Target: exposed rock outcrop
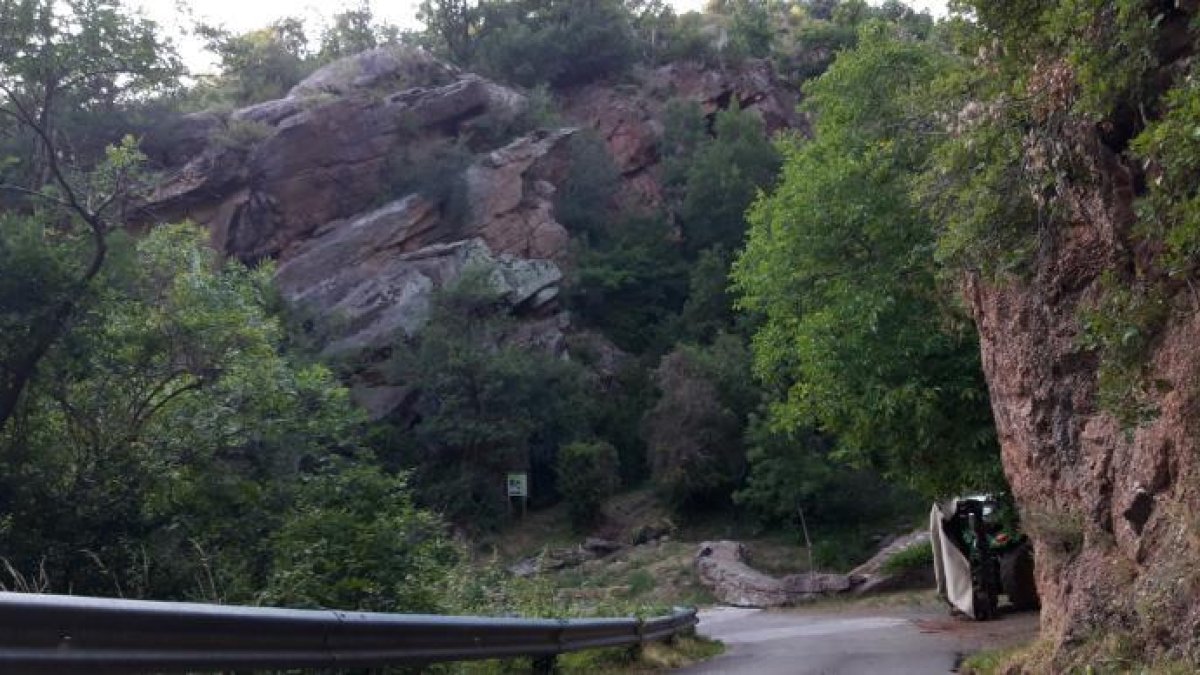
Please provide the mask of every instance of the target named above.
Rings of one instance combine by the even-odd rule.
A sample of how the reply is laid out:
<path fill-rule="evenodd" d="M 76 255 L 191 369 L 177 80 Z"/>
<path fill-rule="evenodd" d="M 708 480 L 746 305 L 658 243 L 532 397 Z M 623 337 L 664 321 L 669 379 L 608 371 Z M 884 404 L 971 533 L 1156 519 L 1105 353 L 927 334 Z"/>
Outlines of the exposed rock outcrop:
<path fill-rule="evenodd" d="M 277 281 L 283 296 L 329 326 L 326 354 L 359 354 L 358 363 L 367 363 L 399 341 L 415 335 L 427 320 L 432 295 L 474 265 L 490 267 L 492 283 L 521 320 L 506 340 L 561 355 L 569 322 L 558 306 L 561 264 L 567 256 L 568 232 L 554 217 L 554 195 L 570 164 L 565 144 L 573 129 L 533 132 L 460 164 L 447 163 L 449 174 L 432 179 L 458 187 L 454 208 L 416 193 L 412 176 L 438 160 L 437 149 L 469 144 L 478 125 L 504 125 L 528 105 L 522 94 L 441 63 L 419 50 L 389 46 L 330 63 L 299 84 L 285 97 L 226 114 L 204 113 L 182 118 L 145 144 L 152 158 L 169 169 L 143 210 L 151 221 L 190 219 L 209 228 L 215 248 L 243 260 L 278 259 Z M 375 418 L 411 403 L 415 392 L 368 367 L 353 379 L 353 397 Z"/>
<path fill-rule="evenodd" d="M 492 131 L 509 128 L 529 106 L 525 95 L 443 63 L 420 50 L 396 45 L 372 50 L 325 65 L 283 97 L 229 113 L 207 112 L 182 117 L 151 135 L 143 146 L 153 162 L 164 168 L 162 180 L 140 210 L 147 223 L 188 219 L 209 228 L 215 249 L 245 261 L 278 260 L 277 281 L 284 297 L 328 326 L 326 354 L 360 354 L 354 361 L 368 366 L 352 379 L 354 397 L 376 418 L 411 403 L 415 393 L 368 365 L 398 341 L 411 337 L 426 323 L 431 296 L 476 263 L 493 267 L 492 281 L 520 320 L 505 340 L 563 355 L 570 324 L 558 301 L 570 234 L 555 218 L 555 194 L 569 172 L 572 128 L 535 131 L 501 144 Z M 795 125 L 794 101 L 764 62 L 750 62 L 736 71 L 718 72 L 687 64 L 649 70 L 638 88 L 595 84 L 565 97 L 568 118 L 595 127 L 605 137 L 627 181 L 630 202 L 650 209 L 658 205 L 657 147 L 663 130 L 659 118 L 668 97 L 695 99 L 710 113 L 735 101 L 761 114 L 771 130 Z M 598 377 L 612 379 L 624 355 L 598 337 L 579 341 L 595 353 Z"/>
<path fill-rule="evenodd" d="M 278 256 L 323 225 L 359 214 L 386 194 L 386 173 L 414 169 L 396 163 L 404 150 L 420 155 L 413 149 L 455 136 L 472 121 L 488 115 L 498 119 L 515 116 L 526 100 L 518 93 L 469 74 L 459 75 L 447 67 L 437 68 L 419 51 L 374 50 L 330 64 L 297 86 L 288 97 L 251 106 L 214 121 L 210 113 L 175 128 L 184 147 L 197 147 L 196 137 L 207 129 L 210 138 L 200 151 L 178 167 L 180 145 L 171 138 L 154 139 L 147 147 L 171 149 L 152 158 L 172 168 L 143 208 L 154 220 L 172 220 L 187 217 L 210 228 L 216 248 L 246 260 Z M 514 159 L 527 169 L 536 152 Z"/>
<path fill-rule="evenodd" d="M 659 143 L 664 132 L 663 113 L 668 101 L 674 98 L 696 102 L 709 117 L 735 103 L 742 109 L 752 111 L 763 119 L 767 132 L 772 133 L 786 129 L 805 129 L 805 121 L 796 110 L 798 96 L 779 80 L 768 61 L 752 59 L 732 70 L 715 69 L 691 62 L 671 64 L 640 73 L 640 83 L 631 86 L 588 85 L 564 97 L 564 114 L 579 126 L 593 129 L 605 142 L 624 181 L 623 202 L 627 207 L 656 208 L 662 201 L 661 182 L 659 174 Z"/>
<path fill-rule="evenodd" d="M 1200 386 L 1200 317 L 1189 291 L 1184 290 L 1145 356 L 1146 402 L 1158 410 L 1156 417 L 1128 430 L 1099 405 L 1098 355 L 1083 346 L 1080 314 L 1105 293 L 1104 272 L 1154 274 L 1144 268 L 1154 252 L 1138 251 L 1134 207 L 1143 165 L 1120 151 L 1128 142 L 1104 137 L 1107 127 L 1089 120 L 1064 121 L 1060 110 L 1052 123 L 1031 133 L 1026 146 L 1030 166 L 1063 177 L 1061 166 L 1072 166 L 1068 176 L 1058 179 L 1054 193 L 1063 217 L 1038 231 L 1038 249 L 1027 277 L 996 283 L 975 276 L 967 280 L 966 293 L 980 334 L 983 366 L 987 377 L 1006 473 L 1034 542 L 1044 637 L 1056 644 L 1069 644 L 1113 630 L 1145 647 L 1193 662 L 1200 649 L 1200 592 L 1193 564 L 1200 552 Z M 1070 72 L 1066 64 L 1033 72 Z"/>

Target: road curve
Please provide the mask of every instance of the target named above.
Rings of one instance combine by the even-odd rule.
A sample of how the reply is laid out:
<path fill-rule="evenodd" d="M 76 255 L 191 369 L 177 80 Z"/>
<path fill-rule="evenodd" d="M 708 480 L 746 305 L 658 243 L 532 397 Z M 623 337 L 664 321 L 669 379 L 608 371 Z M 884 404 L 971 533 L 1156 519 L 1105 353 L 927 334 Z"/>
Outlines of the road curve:
<path fill-rule="evenodd" d="M 979 650 L 1016 644 L 1032 638 L 1037 628 L 1037 613 L 1008 614 L 995 621 L 978 623 L 952 619 L 939 609 L 917 608 L 847 609 L 843 608 L 779 611 L 733 608 L 717 608 L 701 611 L 698 633 L 725 642 L 727 652 L 711 660 L 679 671 L 690 675 L 741 674 L 770 675 L 852 675 L 885 673 L 891 675 L 929 675 L 953 672 L 963 656 Z"/>

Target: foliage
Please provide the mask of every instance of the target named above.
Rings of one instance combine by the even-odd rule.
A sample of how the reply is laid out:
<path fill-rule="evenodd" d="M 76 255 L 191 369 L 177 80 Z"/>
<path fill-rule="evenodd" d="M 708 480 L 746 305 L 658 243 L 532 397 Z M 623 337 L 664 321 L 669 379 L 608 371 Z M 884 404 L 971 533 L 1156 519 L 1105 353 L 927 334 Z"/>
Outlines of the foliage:
<path fill-rule="evenodd" d="M 573 86 L 625 72 L 636 57 L 636 44 L 629 14 L 620 0 L 590 0 L 586 3 L 564 0 L 504 0 L 500 2 L 474 3 L 461 0 L 427 0 L 421 4 L 420 14 L 427 26 L 425 38 L 435 52 L 445 55 L 459 65 L 475 69 L 504 81 L 530 87 L 541 84 L 557 87 Z"/>
<path fill-rule="evenodd" d="M 736 0 L 726 3 L 727 10 L 733 15 L 729 32 L 729 42 L 724 53 L 735 59 L 750 57 L 763 58 L 770 55 L 774 38 L 774 29 L 768 0 Z"/>
<path fill-rule="evenodd" d="M 385 202 L 417 193 L 439 208 L 446 223 L 454 227 L 464 225 L 468 216 L 469 198 L 466 171 L 474 159 L 474 155 L 462 142 L 445 140 L 428 144 L 417 144 L 403 148 L 388 158 L 384 170 L 380 201 Z"/>
<path fill-rule="evenodd" d="M 318 60 L 325 62 L 352 55 L 383 45 L 396 43 L 399 39 L 399 31 L 397 27 L 386 23 L 380 24 L 375 22 L 375 17 L 367 0 L 360 0 L 359 4 L 332 15 L 331 24 L 322 32 Z"/>
<path fill-rule="evenodd" d="M 352 443 L 359 417 L 326 368 L 296 366 L 279 353 L 280 325 L 268 314 L 270 269 L 250 270 L 230 262 L 219 266 L 202 233 L 187 226 L 160 227 L 136 243 L 116 239 L 112 263 L 65 338 L 50 352 L 2 443 L 3 480 L 1 510 L 23 524 L 6 539 L 3 554 L 22 570 L 44 565 L 54 588 L 101 594 L 246 600 L 260 581 L 270 558 L 263 542 L 287 502 L 286 485 L 303 460 Z"/>
<path fill-rule="evenodd" d="M 239 106 L 281 98 L 312 70 L 307 60 L 308 39 L 301 20 L 294 18 L 283 18 L 267 27 L 241 34 L 234 34 L 217 26 L 200 26 L 197 31 L 206 40 L 208 48 L 219 57 L 221 65 L 221 75 L 218 86 L 225 91 L 233 104 Z"/>
<path fill-rule="evenodd" d="M 1165 248 L 1159 262 L 1162 272 L 1171 280 L 1195 277 L 1200 256 L 1200 193 L 1197 189 L 1195 175 L 1200 166 L 1200 132 L 1197 123 L 1200 118 L 1200 68 L 1194 65 L 1188 75 L 1164 96 L 1165 111 L 1162 118 L 1152 123 L 1132 141 L 1131 148 L 1134 156 L 1146 163 L 1150 177 L 1146 195 L 1138 204 L 1139 228 L 1136 236 L 1142 239 L 1162 242 Z"/>
<path fill-rule="evenodd" d="M 761 119 L 752 113 L 741 111 L 735 102 L 729 109 L 718 113 L 714 125 L 716 138 L 701 144 L 689 158 L 684 197 L 680 209 L 685 245 L 692 254 L 719 245 L 729 250 L 740 248 L 745 230 L 745 212 L 759 190 L 767 188 L 773 183 L 779 169 L 779 155 L 766 136 Z"/>
<path fill-rule="evenodd" d="M 676 313 L 682 308 L 687 288 L 687 274 L 684 261 L 677 246 L 670 241 L 668 228 L 659 219 L 626 217 L 608 225 L 604 234 L 579 246 L 576 255 L 577 266 L 573 276 L 568 299 L 583 325 L 600 327 L 620 348 L 635 352 L 662 352 Z"/>
<path fill-rule="evenodd" d="M 578 238 L 593 242 L 603 239 L 614 211 L 613 203 L 620 179 L 620 173 L 609 153 L 605 142 L 594 132 L 582 131 L 573 135 L 567 142 L 570 162 L 568 172 L 562 185 L 556 194 L 555 210 L 556 216 Z"/>
<path fill-rule="evenodd" d="M 485 530 L 498 524 L 506 506 L 503 477 L 508 471 L 530 471 L 532 504 L 550 503 L 557 495 L 553 473 L 558 448 L 590 433 L 590 409 L 584 402 L 586 392 L 579 366 L 549 354 L 510 344 L 506 309 L 491 278 L 492 269 L 469 266 L 457 284 L 440 292 L 433 301 L 428 323 L 411 345 L 397 345 L 392 367 L 398 379 L 421 392 L 416 407 L 417 420 L 395 440 L 396 460 L 413 471 L 414 487 L 420 500 L 455 521 Z"/>
<path fill-rule="evenodd" d="M 816 117 L 816 139 L 806 144 L 791 139 L 780 144 L 786 160 L 780 186 L 752 207 L 750 241 L 733 269 L 741 307 L 761 313 L 765 322 L 754 337 L 756 372 L 770 388 L 787 393 L 769 409 L 774 427 L 782 431 L 815 428 L 836 439 L 836 457 L 859 465 L 874 466 L 933 495 L 955 493 L 969 486 L 1000 480 L 998 454 L 975 340 L 947 326 L 937 295 L 931 254 L 935 229 L 910 196 L 908 179 L 928 161 L 931 137 L 920 132 L 936 123 L 922 109 L 926 84 L 947 68 L 944 57 L 932 48 L 900 37 L 878 23 L 864 29 L 858 49 L 844 54 L 824 76 L 808 88 L 808 104 Z"/>
<path fill-rule="evenodd" d="M 1095 306 L 1081 306 L 1078 316 L 1082 329 L 1079 341 L 1081 347 L 1098 352 L 1101 356 L 1097 377 L 1099 403 L 1102 408 L 1115 415 L 1124 428 L 1130 429 L 1157 418 L 1158 410 L 1153 404 L 1154 385 L 1148 380 L 1147 365 L 1145 358 L 1170 314 L 1170 307 L 1158 289 L 1147 283 L 1127 284 L 1121 282 L 1113 271 L 1107 271 L 1100 280 L 1102 292 Z"/>
<path fill-rule="evenodd" d="M 617 449 L 610 444 L 602 442 L 577 442 L 565 446 L 559 450 L 556 467 L 558 489 L 567 505 L 573 526 L 581 531 L 597 522 L 603 501 L 615 494 L 620 485 L 620 469 Z"/>
<path fill-rule="evenodd" d="M 802 509 L 804 521 L 823 542 L 830 531 L 843 530 L 856 537 L 851 524 L 885 524 L 890 528 L 899 514 L 904 516 L 915 499 L 913 493 L 884 479 L 876 471 L 848 467 L 834 457 L 835 441 L 810 430 L 783 432 L 772 430 L 767 415 L 756 413 L 750 416 L 746 429 L 745 440 L 749 470 L 743 485 L 734 494 L 734 502 L 745 509 L 764 525 L 784 528 L 800 532 L 802 525 L 799 514 Z M 862 562 L 851 559 L 849 563 Z"/>
<path fill-rule="evenodd" d="M 458 562 L 459 550 L 446 536 L 444 526 L 437 517 L 414 506 L 404 475 L 387 475 L 365 457 L 349 461 L 336 461 L 322 471 L 304 479 L 291 509 L 275 537 L 273 569 L 262 598 L 265 603 L 283 606 L 352 609 L 380 612 L 436 613 L 445 607 L 443 593 L 447 570 Z"/>
<path fill-rule="evenodd" d="M 932 545 L 928 542 L 923 542 L 906 547 L 886 560 L 881 568 L 884 573 L 896 575 L 911 571 L 924 569 L 928 570 L 933 567 L 933 552 Z"/>
<path fill-rule="evenodd" d="M 732 299 L 727 291 L 729 279 L 730 256 L 719 246 L 701 252 L 689 274 L 689 291 L 679 318 L 680 329 L 683 339 L 700 343 L 707 343 L 713 340 L 721 333 L 733 331 L 736 327 L 737 322 L 732 305 Z"/>
<path fill-rule="evenodd" d="M 663 358 L 654 374 L 654 380 L 663 395 L 643 420 L 643 432 L 648 448 L 653 479 L 656 487 L 673 507 L 681 511 L 724 502 L 740 480 L 744 463 L 744 452 L 741 440 L 743 424 L 749 409 L 756 405 L 758 396 L 749 374 L 749 355 L 740 339 L 722 335 L 711 347 L 678 346 Z"/>
<path fill-rule="evenodd" d="M 118 0 L 4 0 L 0 2 L 0 112 L 0 181 L 37 189 L 49 181 L 48 150 L 33 128 L 36 124 L 56 146 L 70 145 L 70 153 L 60 146 L 61 164 L 84 168 L 103 159 L 104 147 L 118 141 L 127 130 L 96 134 L 103 121 L 118 116 L 117 107 L 141 97 L 174 89 L 183 68 L 168 42 L 159 35 L 157 25 Z M 26 161 L 5 166 L 4 157 L 9 152 Z"/>

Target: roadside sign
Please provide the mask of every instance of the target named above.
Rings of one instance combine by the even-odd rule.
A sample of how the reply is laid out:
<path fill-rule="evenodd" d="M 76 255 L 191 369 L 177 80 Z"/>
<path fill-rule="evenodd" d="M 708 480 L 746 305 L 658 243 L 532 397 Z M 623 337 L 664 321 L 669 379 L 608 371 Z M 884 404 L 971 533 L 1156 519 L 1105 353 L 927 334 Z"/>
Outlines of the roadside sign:
<path fill-rule="evenodd" d="M 528 496 L 528 474 L 523 472 L 518 473 L 507 473 L 507 495 L 510 497 L 521 497 L 523 498 Z"/>

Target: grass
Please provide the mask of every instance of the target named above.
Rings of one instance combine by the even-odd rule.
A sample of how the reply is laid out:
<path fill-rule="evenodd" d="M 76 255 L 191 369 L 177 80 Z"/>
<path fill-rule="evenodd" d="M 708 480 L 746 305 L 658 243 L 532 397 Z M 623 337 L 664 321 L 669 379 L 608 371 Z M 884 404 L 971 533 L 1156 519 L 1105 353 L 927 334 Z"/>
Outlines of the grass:
<path fill-rule="evenodd" d="M 1001 675 L 1028 651 L 1029 646 L 1019 646 L 999 649 L 982 651 L 967 657 L 960 665 L 958 672 L 962 675 Z"/>
<path fill-rule="evenodd" d="M 935 590 L 912 590 L 863 595 L 845 594 L 832 595 L 814 600 L 803 605 L 802 609 L 841 610 L 874 609 L 893 609 L 897 608 L 914 609 L 918 608 L 931 609 L 941 609 L 945 607 L 945 603 L 937 594 Z"/>
<path fill-rule="evenodd" d="M 885 574 L 898 575 L 912 570 L 923 569 L 930 569 L 933 565 L 933 555 L 932 544 L 927 541 L 903 549 L 884 562 L 881 569 Z"/>
<path fill-rule="evenodd" d="M 1133 646 L 1126 635 L 1109 634 L 1093 638 L 1073 647 L 1056 649 L 1049 640 L 1039 640 L 1027 645 L 984 651 L 971 655 L 963 661 L 958 672 L 962 675 L 1004 675 L 1010 673 L 1061 673 L 1073 675 L 1182 675 L 1198 673 L 1196 664 L 1174 659 L 1149 658 Z"/>

